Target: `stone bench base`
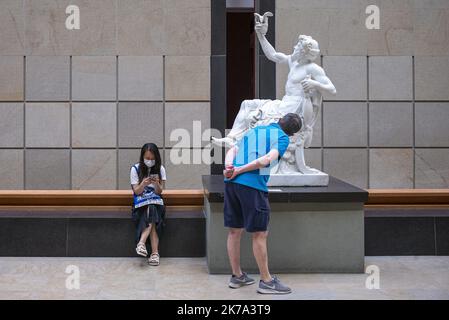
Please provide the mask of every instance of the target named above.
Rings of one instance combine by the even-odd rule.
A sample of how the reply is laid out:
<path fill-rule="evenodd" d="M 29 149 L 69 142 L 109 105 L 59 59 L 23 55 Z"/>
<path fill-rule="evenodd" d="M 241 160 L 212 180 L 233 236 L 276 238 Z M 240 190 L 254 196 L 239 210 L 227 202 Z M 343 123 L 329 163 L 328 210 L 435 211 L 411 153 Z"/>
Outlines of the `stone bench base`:
<path fill-rule="evenodd" d="M 270 189 L 269 196 L 271 211 L 269 229 L 268 245 L 269 263 L 270 271 L 274 273 L 301 273 L 305 272 L 318 273 L 364 273 L 364 204 L 368 198 L 368 193 L 363 190 L 331 176 L 327 187 L 277 187 L 276 190 Z M 226 244 L 228 230 L 224 226 L 223 212 L 224 204 L 224 184 L 222 176 L 203 176 L 204 196 L 204 211 L 206 215 L 206 250 L 209 273 L 230 273 Z M 251 235 L 245 233 L 241 245 L 241 264 L 243 269 L 248 272 L 257 272 L 258 270 L 252 251 L 252 244 Z"/>
<path fill-rule="evenodd" d="M 79 210 L 62 207 L 58 209 L 44 209 L 32 207 L 28 208 L 0 209 L 0 257 L 98 257 L 137 257 L 135 250 L 135 225 L 131 218 L 130 207 L 103 209 L 92 208 Z M 162 257 L 205 257 L 205 219 L 201 207 L 183 207 L 179 208 L 167 207 L 166 220 L 166 227 L 160 242 L 159 250 Z M 150 246 L 150 240 L 146 245 Z"/>
<path fill-rule="evenodd" d="M 324 203 L 289 204 L 275 203 L 270 205 L 272 207 L 269 229 L 268 248 L 270 272 L 277 273 L 364 273 L 364 215 L 362 203 Z M 207 260 L 209 272 L 213 274 L 230 274 L 230 269 L 226 246 L 227 230 L 223 225 L 223 203 L 209 203 L 205 197 L 207 244 Z M 251 234 L 244 233 L 241 244 L 241 263 L 243 270 L 253 273 L 259 273 L 252 251 Z"/>

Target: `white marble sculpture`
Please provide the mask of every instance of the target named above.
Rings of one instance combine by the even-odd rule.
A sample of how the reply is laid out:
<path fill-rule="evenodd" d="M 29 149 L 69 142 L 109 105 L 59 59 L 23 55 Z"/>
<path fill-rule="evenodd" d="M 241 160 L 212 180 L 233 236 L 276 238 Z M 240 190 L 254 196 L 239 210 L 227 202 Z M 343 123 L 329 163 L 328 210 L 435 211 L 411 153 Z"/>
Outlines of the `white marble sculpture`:
<path fill-rule="evenodd" d="M 303 126 L 299 134 L 291 137 L 289 147 L 278 164 L 272 170 L 268 186 L 324 186 L 328 184 L 329 179 L 328 175 L 316 169 L 310 168 L 305 164 L 304 149 L 310 146 L 312 139 L 313 129 L 321 104 L 323 93 L 336 94 L 336 89 L 321 67 L 313 62 L 320 54 L 318 42 L 309 36 L 300 35 L 291 55 L 287 55 L 276 51 L 266 38 L 266 34 L 268 30 L 268 17 L 273 16 L 269 11 L 262 16 L 255 14 L 255 30 L 264 53 L 269 60 L 281 64 L 288 64 L 290 70 L 288 76 L 285 89 L 285 96 L 280 100 L 264 100 L 256 99 L 243 101 L 238 114 L 231 130 L 225 138 L 219 139 L 213 138 L 213 142 L 218 145 L 225 145 L 230 147 L 236 144 L 248 130 L 256 126 L 276 122 L 287 113 L 298 113 L 303 121 Z"/>

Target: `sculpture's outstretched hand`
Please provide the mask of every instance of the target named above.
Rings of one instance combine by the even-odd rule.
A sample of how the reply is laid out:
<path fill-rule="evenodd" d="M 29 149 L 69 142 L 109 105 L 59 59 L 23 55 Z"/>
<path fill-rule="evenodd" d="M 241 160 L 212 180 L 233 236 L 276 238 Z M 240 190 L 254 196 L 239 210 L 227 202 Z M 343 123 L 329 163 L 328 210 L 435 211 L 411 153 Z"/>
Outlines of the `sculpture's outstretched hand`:
<path fill-rule="evenodd" d="M 259 42 L 266 57 L 270 60 L 276 63 L 288 63 L 290 57 L 280 52 L 277 52 L 269 42 L 265 36 L 268 30 L 268 18 L 274 15 L 270 12 L 266 12 L 262 16 L 254 12 L 255 18 L 255 29 Z"/>
<path fill-rule="evenodd" d="M 273 13 L 269 12 L 264 13 L 262 17 L 259 13 L 254 13 L 255 19 L 255 31 L 265 36 L 268 30 L 268 17 L 273 17 Z"/>

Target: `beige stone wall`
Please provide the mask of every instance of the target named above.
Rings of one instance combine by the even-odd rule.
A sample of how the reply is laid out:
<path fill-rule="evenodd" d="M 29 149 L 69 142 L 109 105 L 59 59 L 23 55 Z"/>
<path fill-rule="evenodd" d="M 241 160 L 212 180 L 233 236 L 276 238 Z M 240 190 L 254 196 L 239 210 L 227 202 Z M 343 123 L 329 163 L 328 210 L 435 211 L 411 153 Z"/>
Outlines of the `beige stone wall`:
<path fill-rule="evenodd" d="M 200 188 L 200 175 L 210 173 L 209 165 L 173 165 L 169 154 L 176 145 L 168 139 L 172 130 L 181 127 L 192 133 L 192 121 L 201 120 L 203 131 L 210 126 L 210 102 L 211 8 L 209 0 L 3 0 L 0 4 L 0 152 L 0 189 L 129 189 L 128 167 L 137 160 L 142 143 L 153 141 L 159 145 L 168 171 L 168 188 Z M 319 1 L 297 0 L 276 0 L 276 49 L 289 54 L 299 34 L 310 34 L 320 42 L 322 56 L 319 61 L 337 86 L 338 96 L 326 97 L 315 131 L 313 147 L 306 151 L 309 163 L 361 187 L 382 188 L 448 188 L 449 182 L 449 2 L 445 0 L 329 0 Z M 81 12 L 81 29 L 69 31 L 65 27 L 65 9 L 70 4 L 78 5 Z M 381 30 L 367 30 L 365 7 L 370 4 L 380 6 Z M 287 69 L 277 67 L 277 96 L 282 97 Z M 192 155 L 199 147 L 186 146 L 182 149 Z"/>
<path fill-rule="evenodd" d="M 325 97 L 321 116 L 317 124 L 313 146 L 307 153 L 309 163 L 331 174 L 365 188 L 449 188 L 449 0 L 372 0 L 311 1 L 303 0 L 276 0 L 276 49 L 290 54 L 299 34 L 311 35 L 319 41 L 322 56 L 318 63 L 323 66 L 337 88 L 338 95 Z M 368 5 L 377 5 L 380 10 L 380 30 L 368 30 L 365 25 L 366 15 L 365 10 Z M 282 98 L 287 72 L 286 67 L 277 67 L 277 95 Z"/>
<path fill-rule="evenodd" d="M 210 99 L 211 9 L 209 0 L 3 0 L 0 3 L 0 116 L 0 189 L 129 189 L 129 166 L 138 161 L 141 146 L 147 142 L 157 142 L 168 171 L 168 188 L 200 188 L 200 174 L 209 174 L 208 165 L 175 166 L 170 163 L 169 154 L 175 143 L 168 141 L 172 128 L 185 128 L 192 131 L 192 120 L 202 120 L 204 129 L 209 126 Z M 67 5 L 77 5 L 80 9 L 81 30 L 67 30 L 65 26 Z"/>

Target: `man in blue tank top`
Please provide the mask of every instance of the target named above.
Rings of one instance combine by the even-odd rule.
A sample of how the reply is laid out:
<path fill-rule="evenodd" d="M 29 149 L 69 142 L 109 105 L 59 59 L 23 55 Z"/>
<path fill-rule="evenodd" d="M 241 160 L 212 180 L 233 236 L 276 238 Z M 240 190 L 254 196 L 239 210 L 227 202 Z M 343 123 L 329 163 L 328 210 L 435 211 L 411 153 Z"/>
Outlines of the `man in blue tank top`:
<path fill-rule="evenodd" d="M 301 118 L 297 114 L 289 113 L 278 122 L 265 126 L 258 126 L 247 132 L 237 145 L 232 148 L 227 152 L 225 162 L 226 167 L 223 173 L 225 177 L 224 224 L 229 230 L 227 248 L 232 270 L 232 274 L 229 284 L 230 288 L 237 288 L 255 283 L 246 273 L 242 272 L 240 265 L 240 239 L 244 230 L 252 234 L 253 248 L 254 255 L 260 271 L 259 293 L 282 294 L 290 293 L 291 289 L 282 284 L 277 277 L 272 277 L 268 269 L 267 245 L 268 227 L 270 212 L 267 184 L 271 168 L 276 165 L 287 149 L 289 144 L 289 137 L 300 131 L 302 124 Z"/>

